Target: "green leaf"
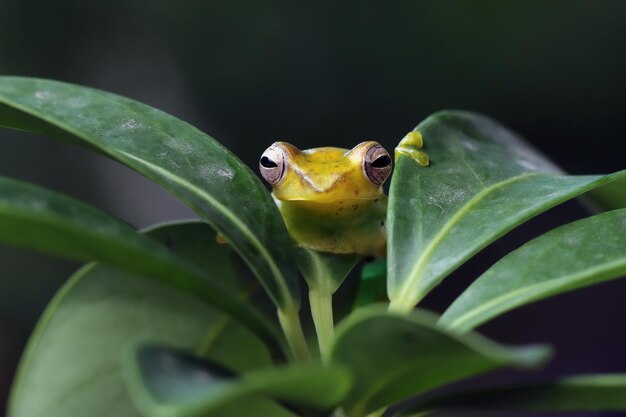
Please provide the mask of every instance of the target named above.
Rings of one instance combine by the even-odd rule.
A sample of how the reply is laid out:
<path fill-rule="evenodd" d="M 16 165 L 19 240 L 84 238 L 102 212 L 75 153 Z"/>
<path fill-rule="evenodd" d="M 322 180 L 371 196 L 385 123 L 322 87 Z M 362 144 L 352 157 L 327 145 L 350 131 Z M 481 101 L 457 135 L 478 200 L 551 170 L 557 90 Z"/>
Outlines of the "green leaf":
<path fill-rule="evenodd" d="M 352 372 L 354 386 L 343 405 L 349 417 L 359 417 L 406 398 L 454 381 L 507 365 L 524 367 L 537 365 L 545 360 L 549 352 L 543 345 L 511 349 L 496 344 L 476 334 L 459 335 L 435 326 L 435 317 L 422 311 L 415 311 L 409 316 L 399 316 L 387 313 L 378 307 L 358 310 L 338 325 L 335 341 L 330 354 L 331 362 L 344 366 Z"/>
<path fill-rule="evenodd" d="M 267 367 L 273 363 L 265 345 L 248 330 L 234 322 L 224 327 L 225 316 L 194 296 L 180 291 L 166 284 L 100 264 L 93 264 L 78 271 L 53 299 L 39 322 L 22 358 L 11 395 L 9 417 L 127 416 L 139 417 L 127 395 L 122 377 L 120 360 L 123 350 L 139 343 L 161 343 L 192 350 L 213 361 L 240 372 Z M 213 235 L 206 234 L 208 226 L 198 223 L 187 223 L 178 225 L 168 225 L 149 233 L 168 244 L 177 255 L 187 258 L 192 262 L 198 262 L 197 255 L 203 252 L 205 265 L 215 265 L 213 269 L 226 283 L 235 280 L 228 262 L 233 250 L 227 246 L 215 244 Z"/>
<path fill-rule="evenodd" d="M 357 254 L 338 254 L 326 253 L 299 247 L 296 250 L 298 268 L 311 289 L 322 289 L 327 292 L 334 293 L 343 282 L 350 272 L 362 257 Z"/>
<path fill-rule="evenodd" d="M 354 303 L 355 307 L 362 307 L 366 305 L 387 301 L 387 293 L 386 289 L 387 277 L 387 258 L 381 258 L 365 263 L 361 272 L 358 291 Z"/>
<path fill-rule="evenodd" d="M 484 413 L 491 411 L 536 411 L 545 412 L 626 411 L 626 374 L 605 374 L 603 375 L 587 375 L 567 378 L 554 381 L 521 386 L 503 387 L 462 392 L 428 398 L 419 401 L 413 406 L 395 415 L 396 417 L 413 415 L 417 413 L 433 410 L 461 410 Z"/>
<path fill-rule="evenodd" d="M 254 173 L 229 151 L 209 136 L 177 118 L 135 101 L 109 93 L 69 84 L 46 80 L 12 77 L 0 77 L 0 125 L 55 137 L 85 146 L 119 161 L 157 183 L 184 202 L 222 234 L 253 270 L 278 306 L 286 311 L 297 308 L 299 295 L 296 268 L 293 259 L 291 242 L 281 217 L 267 190 Z"/>
<path fill-rule="evenodd" d="M 441 318 L 441 324 L 456 330 L 467 331 L 493 318 L 517 307 L 561 293 L 616 278 L 626 276 L 626 209 L 621 209 L 586 218 L 560 227 L 532 240 L 503 258 L 495 264 L 480 277 L 454 301 Z"/>
<path fill-rule="evenodd" d="M 409 311 L 434 287 L 456 268 L 485 246 L 523 222 L 544 211 L 575 196 L 620 178 L 626 178 L 626 171 L 606 176 L 565 176 L 542 155 L 514 134 L 490 119 L 471 113 L 449 111 L 435 114 L 415 128 L 423 135 L 424 150 L 430 157 L 431 165 L 426 168 L 409 157 L 399 154 L 391 184 L 387 223 L 389 236 L 388 263 L 388 290 L 392 310 Z"/>
<path fill-rule="evenodd" d="M 186 353 L 157 346 L 142 346 L 129 357 L 126 374 L 133 398 L 140 409 L 147 415 L 153 417 L 196 417 L 223 416 L 224 408 L 234 403 L 245 403 L 261 394 L 297 404 L 313 407 L 320 410 L 328 410 L 337 404 L 349 390 L 350 378 L 348 373 L 339 368 L 323 367 L 319 364 L 303 365 L 284 368 L 268 368 L 238 375 L 227 368 L 202 360 Z M 259 416 L 258 410 L 251 409 L 248 414 Z"/>
<path fill-rule="evenodd" d="M 40 250 L 84 261 L 98 260 L 162 281 L 199 297 L 231 315 L 247 325 L 275 347 L 279 338 L 276 329 L 256 310 L 236 299 L 221 282 L 222 276 L 206 274 L 212 269 L 201 269 L 175 255 L 164 246 L 134 230 L 131 226 L 79 201 L 20 181 L 0 177 L 0 243 Z M 204 228 L 204 233 L 210 233 L 210 229 Z"/>

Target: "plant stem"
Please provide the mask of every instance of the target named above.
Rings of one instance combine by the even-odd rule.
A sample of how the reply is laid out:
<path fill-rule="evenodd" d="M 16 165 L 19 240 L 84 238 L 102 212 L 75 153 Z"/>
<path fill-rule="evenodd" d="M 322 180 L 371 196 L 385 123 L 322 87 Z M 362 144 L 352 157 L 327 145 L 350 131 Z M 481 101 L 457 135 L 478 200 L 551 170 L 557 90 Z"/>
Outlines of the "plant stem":
<path fill-rule="evenodd" d="M 385 413 L 386 409 L 386 407 L 381 408 L 367 415 L 366 417 L 380 417 Z"/>
<path fill-rule="evenodd" d="M 332 292 L 322 288 L 316 287 L 312 287 L 309 292 L 309 296 L 311 312 L 317 334 L 321 358 L 323 362 L 327 362 L 330 345 L 334 336 L 334 326 L 332 300 Z"/>
<path fill-rule="evenodd" d="M 421 298 L 413 302 L 406 302 L 394 300 L 391 301 L 387 309 L 391 312 L 401 314 L 409 314 L 413 310 L 415 306 L 421 299 Z"/>
<path fill-rule="evenodd" d="M 290 347 L 296 361 L 304 362 L 310 360 L 311 356 L 302 328 L 297 309 L 294 307 L 290 307 L 283 310 L 279 309 L 278 312 L 278 317 L 289 347 Z"/>

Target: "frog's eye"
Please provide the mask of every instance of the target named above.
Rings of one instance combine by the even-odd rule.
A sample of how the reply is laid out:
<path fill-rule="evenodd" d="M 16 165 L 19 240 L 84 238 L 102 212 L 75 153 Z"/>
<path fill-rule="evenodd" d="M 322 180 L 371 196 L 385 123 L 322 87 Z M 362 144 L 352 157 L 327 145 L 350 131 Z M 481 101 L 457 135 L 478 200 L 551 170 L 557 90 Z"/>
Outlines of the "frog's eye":
<path fill-rule="evenodd" d="M 278 145 L 272 145 L 263 153 L 260 159 L 259 164 L 260 173 L 269 184 L 274 185 L 278 184 L 282 178 L 285 170 L 285 153 Z"/>
<path fill-rule="evenodd" d="M 379 144 L 375 144 L 366 152 L 363 163 L 363 169 L 368 179 L 373 183 L 380 186 L 387 178 L 390 174 L 392 168 L 391 163 L 391 158 L 388 152 Z"/>

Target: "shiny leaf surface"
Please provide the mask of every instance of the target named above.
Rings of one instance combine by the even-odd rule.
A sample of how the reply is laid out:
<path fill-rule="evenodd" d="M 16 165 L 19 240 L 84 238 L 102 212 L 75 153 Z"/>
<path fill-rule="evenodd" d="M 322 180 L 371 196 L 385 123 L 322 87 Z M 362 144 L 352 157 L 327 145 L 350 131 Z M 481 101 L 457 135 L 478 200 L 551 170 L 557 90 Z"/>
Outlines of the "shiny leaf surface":
<path fill-rule="evenodd" d="M 187 353 L 158 346 L 144 346 L 137 349 L 128 359 L 126 376 L 134 398 L 139 407 L 147 415 L 157 417 L 175 416 L 179 417 L 222 416 L 224 408 L 236 403 L 245 403 L 258 398 L 259 393 L 279 399 L 320 409 L 330 409 L 346 394 L 350 383 L 350 376 L 346 372 L 338 368 L 323 367 L 319 364 L 301 365 L 282 368 L 267 368 L 238 375 L 227 368 L 200 359 Z M 260 416 L 259 411 L 251 407 L 250 414 Z"/>
<path fill-rule="evenodd" d="M 341 364 L 353 373 L 354 385 L 343 405 L 349 417 L 359 417 L 406 398 L 457 380 L 508 365 L 524 367 L 541 364 L 550 352 L 542 345 L 510 349 L 494 343 L 476 334 L 458 335 L 436 326 L 435 317 L 422 311 L 415 311 L 409 316 L 400 316 L 387 313 L 376 306 L 358 310 L 339 324 L 330 355 L 331 363 Z"/>
<path fill-rule="evenodd" d="M 441 324 L 457 330 L 467 331 L 493 318 L 519 306 L 568 291 L 608 280 L 626 276 L 626 209 L 621 209 L 586 218 L 557 228 L 529 242 L 511 253 L 492 266 L 455 300 L 441 318 Z"/>
<path fill-rule="evenodd" d="M 180 199 L 219 231 L 252 268 L 278 306 L 286 311 L 297 308 L 299 294 L 296 269 L 290 240 L 280 214 L 265 187 L 253 172 L 231 153 L 212 138 L 177 118 L 135 101 L 112 94 L 84 87 L 54 81 L 14 77 L 0 77 L 0 125 L 55 137 L 86 146 L 120 162 L 149 178 Z"/>
<path fill-rule="evenodd" d="M 8 415 L 12 417 L 114 416 L 127 417 L 139 417 L 127 394 L 121 373 L 121 360 L 123 351 L 138 343 L 161 343 L 192 350 L 201 356 L 240 372 L 266 367 L 272 364 L 270 353 L 261 341 L 248 330 L 233 321 L 224 324 L 228 318 L 196 297 L 177 290 L 169 285 L 108 266 L 93 263 L 77 272 L 55 297 L 47 308 L 32 337 L 22 358 L 12 392 Z M 231 288 L 238 286 L 228 259 L 232 256 L 232 249 L 215 243 L 213 234 L 206 234 L 209 226 L 199 223 L 186 223 L 178 225 L 168 225 L 149 232 L 152 236 L 169 245 L 176 254 L 203 267 L 213 265 L 211 271 Z"/>
<path fill-rule="evenodd" d="M 399 155 L 391 183 L 387 225 L 389 237 L 388 260 L 388 291 L 393 311 L 409 311 L 434 287 L 451 272 L 479 250 L 523 222 L 544 211 L 573 197 L 617 179 L 626 177 L 626 171 L 611 175 L 575 176 L 564 175 L 541 154 L 504 127 L 486 117 L 466 112 L 448 111 L 430 116 L 415 129 L 423 135 L 424 149 L 430 159 L 430 166 L 424 167 L 408 156 Z"/>
<path fill-rule="evenodd" d="M 0 177 L 0 243 L 44 251 L 78 260 L 89 261 L 98 260 L 166 283 L 201 298 L 238 319 L 275 346 L 278 338 L 276 329 L 255 310 L 245 303 L 241 303 L 222 283 L 220 276 L 207 274 L 210 269 L 199 268 L 175 255 L 166 247 L 139 233 L 127 224 L 97 209 L 65 196 L 16 180 Z M 205 233 L 212 234 L 206 226 Z"/>

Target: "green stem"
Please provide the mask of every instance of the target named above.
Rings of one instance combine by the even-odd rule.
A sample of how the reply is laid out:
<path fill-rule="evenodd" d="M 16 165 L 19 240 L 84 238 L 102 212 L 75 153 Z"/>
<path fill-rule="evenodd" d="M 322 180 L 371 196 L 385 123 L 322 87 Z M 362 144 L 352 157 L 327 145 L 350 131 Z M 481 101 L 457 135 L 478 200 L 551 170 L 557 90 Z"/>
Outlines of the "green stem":
<path fill-rule="evenodd" d="M 332 292 L 321 288 L 312 287 L 309 292 L 309 296 L 311 312 L 317 334 L 321 358 L 324 363 L 328 360 L 330 346 L 334 336 L 334 325 L 332 301 Z"/>
<path fill-rule="evenodd" d="M 283 310 L 279 309 L 278 312 L 278 317 L 289 347 L 290 347 L 296 361 L 304 362 L 311 359 L 311 355 L 303 331 L 297 309 L 292 307 Z"/>
<path fill-rule="evenodd" d="M 377 410 L 367 415 L 366 417 L 382 417 L 386 410 L 386 406 L 382 408 Z"/>
<path fill-rule="evenodd" d="M 412 311 L 419 300 L 414 303 L 411 301 L 407 303 L 402 300 L 401 301 L 395 300 L 391 300 L 387 309 L 391 312 L 401 314 L 408 314 Z"/>

